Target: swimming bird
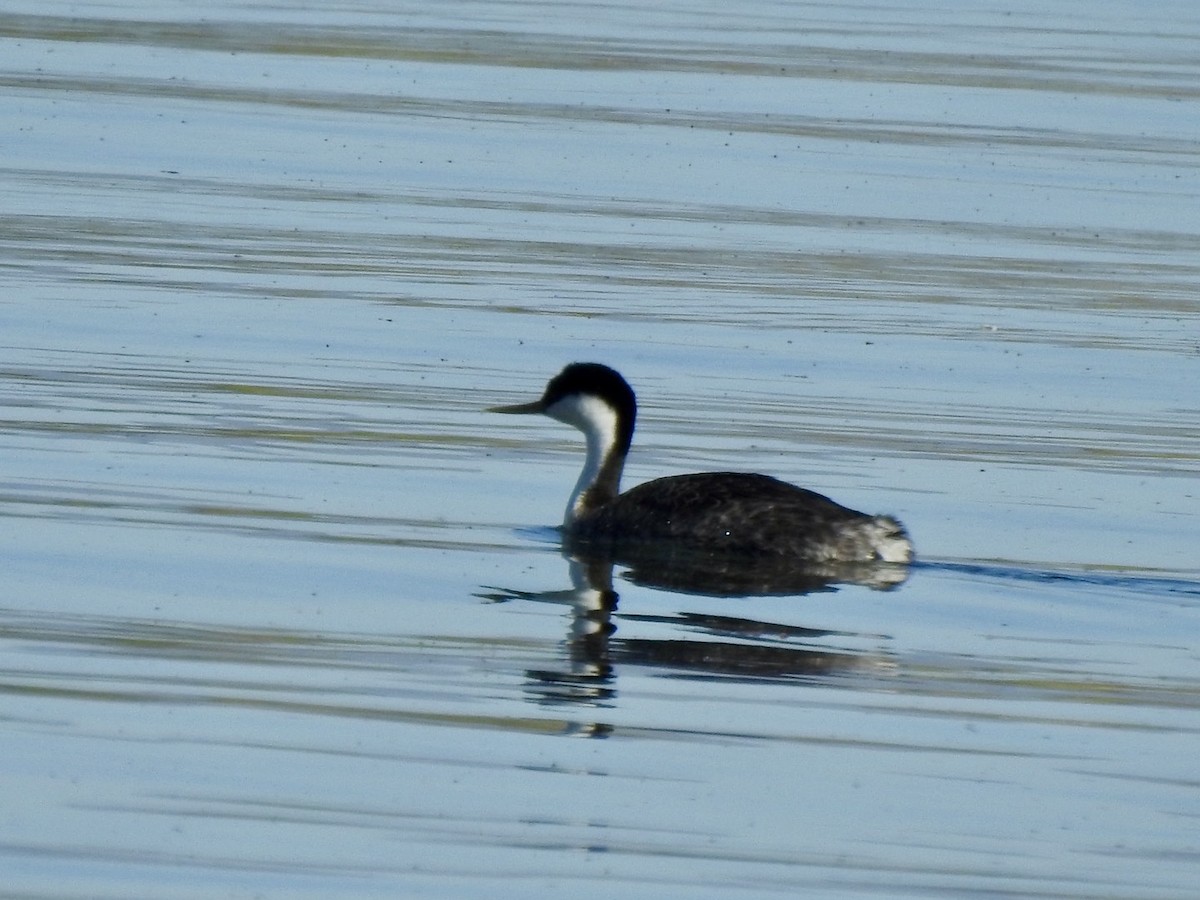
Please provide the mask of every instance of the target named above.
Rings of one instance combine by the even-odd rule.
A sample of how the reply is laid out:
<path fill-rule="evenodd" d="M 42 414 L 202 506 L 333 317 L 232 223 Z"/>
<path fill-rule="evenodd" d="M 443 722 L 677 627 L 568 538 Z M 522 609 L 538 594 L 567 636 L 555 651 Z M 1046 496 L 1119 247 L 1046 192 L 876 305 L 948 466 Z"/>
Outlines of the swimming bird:
<path fill-rule="evenodd" d="M 880 562 L 907 563 L 913 561 L 913 546 L 902 523 L 888 515 L 871 515 L 849 509 L 820 494 L 759 473 L 711 472 L 662 477 L 620 492 L 620 480 L 632 442 L 637 412 L 635 392 L 616 370 L 599 363 L 571 363 L 550 380 L 541 398 L 529 403 L 489 408 L 491 412 L 514 414 L 542 414 L 580 429 L 586 438 L 587 456 L 565 512 L 563 531 L 570 544 L 621 558 L 623 551 L 643 552 L 647 547 L 741 557 L 768 557 L 803 564 Z"/>

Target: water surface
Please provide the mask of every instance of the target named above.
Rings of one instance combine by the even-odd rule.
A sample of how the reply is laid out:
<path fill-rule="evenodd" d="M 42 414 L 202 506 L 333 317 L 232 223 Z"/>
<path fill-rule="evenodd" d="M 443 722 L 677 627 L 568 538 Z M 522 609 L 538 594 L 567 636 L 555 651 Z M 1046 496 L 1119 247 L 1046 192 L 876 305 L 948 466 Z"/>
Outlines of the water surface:
<path fill-rule="evenodd" d="M 361 4 L 335 12 L 292 6 L 130 4 L 9 6 L 0 16 L 0 120 L 3 124 L 0 331 L 0 761 L 2 894 L 25 897 L 398 896 L 951 896 L 1190 897 L 1200 873 L 1200 568 L 1196 564 L 1200 335 L 1199 119 L 1200 19 L 1192 4 L 1129 5 L 1011 4 L 1003 10 L 857 4 Z M 766 471 L 907 522 L 922 560 L 893 591 L 852 584 L 803 596 L 717 597 L 666 591 L 617 568 L 610 597 L 568 569 L 553 532 L 582 457 L 579 437 L 557 423 L 486 416 L 484 407 L 531 398 L 565 361 L 594 358 L 620 368 L 640 391 L 642 418 L 626 482 L 697 468 Z"/>

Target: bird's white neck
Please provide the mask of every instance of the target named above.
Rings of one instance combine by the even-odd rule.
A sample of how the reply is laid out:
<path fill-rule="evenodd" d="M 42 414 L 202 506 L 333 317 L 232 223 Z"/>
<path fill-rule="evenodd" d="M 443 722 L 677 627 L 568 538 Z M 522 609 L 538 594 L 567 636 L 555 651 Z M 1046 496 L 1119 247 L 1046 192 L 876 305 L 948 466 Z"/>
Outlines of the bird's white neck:
<path fill-rule="evenodd" d="M 608 404 L 596 397 L 585 395 L 572 395 L 561 400 L 545 411 L 548 416 L 578 428 L 584 434 L 586 441 L 586 461 L 570 497 L 564 518 L 564 526 L 568 527 L 588 511 L 614 498 L 619 492 L 619 484 L 624 462 L 624 453 L 618 449 L 618 417 L 616 411 Z"/>

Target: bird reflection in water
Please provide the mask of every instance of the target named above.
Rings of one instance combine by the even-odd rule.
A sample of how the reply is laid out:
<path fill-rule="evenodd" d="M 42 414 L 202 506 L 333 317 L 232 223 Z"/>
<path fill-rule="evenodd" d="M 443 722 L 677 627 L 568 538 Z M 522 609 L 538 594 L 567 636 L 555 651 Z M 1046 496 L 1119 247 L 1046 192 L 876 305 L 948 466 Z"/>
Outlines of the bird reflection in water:
<path fill-rule="evenodd" d="M 622 553 L 620 560 L 592 552 L 585 544 L 564 545 L 572 584 L 569 590 L 534 593 L 502 590 L 480 595 L 495 602 L 520 599 L 570 605 L 571 618 L 563 667 L 527 671 L 527 690 L 535 703 L 609 706 L 615 698 L 617 666 L 638 666 L 711 677 L 775 680 L 806 680 L 848 675 L 880 676 L 895 668 L 889 654 L 822 649 L 817 642 L 828 637 L 875 638 L 881 637 L 759 621 L 731 616 L 684 612 L 674 615 L 620 614 L 622 621 L 676 626 L 706 639 L 668 639 L 618 638 L 614 619 L 620 599 L 613 585 L 613 565 L 622 565 L 624 579 L 641 586 L 702 596 L 733 597 L 800 595 L 837 589 L 839 584 L 855 584 L 878 590 L 892 590 L 907 580 L 908 566 L 891 563 L 863 563 L 805 567 L 764 565 L 764 561 L 671 552 Z"/>

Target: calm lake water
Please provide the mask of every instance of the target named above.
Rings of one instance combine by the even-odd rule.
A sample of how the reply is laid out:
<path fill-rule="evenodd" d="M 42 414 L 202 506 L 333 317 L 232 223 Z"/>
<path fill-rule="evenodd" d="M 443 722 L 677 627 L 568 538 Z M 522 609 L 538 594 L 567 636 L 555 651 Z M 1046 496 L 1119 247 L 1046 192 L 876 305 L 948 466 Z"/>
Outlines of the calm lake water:
<path fill-rule="evenodd" d="M 1195 897 L 1200 877 L 1200 46 L 1196 3 L 905 3 L 356 3 L 336 10 L 288 4 L 16 3 L 0 11 L 0 641 L 0 896 L 25 898 L 398 897 Z M 907 522 L 921 560 L 894 590 L 855 585 L 798 596 L 724 597 L 670 590 L 625 570 L 583 574 L 562 558 L 554 529 L 583 456 L 579 435 L 554 422 L 489 416 L 483 408 L 531 398 L 569 360 L 607 361 L 639 389 L 643 415 L 625 483 L 684 470 L 765 471 Z"/>

